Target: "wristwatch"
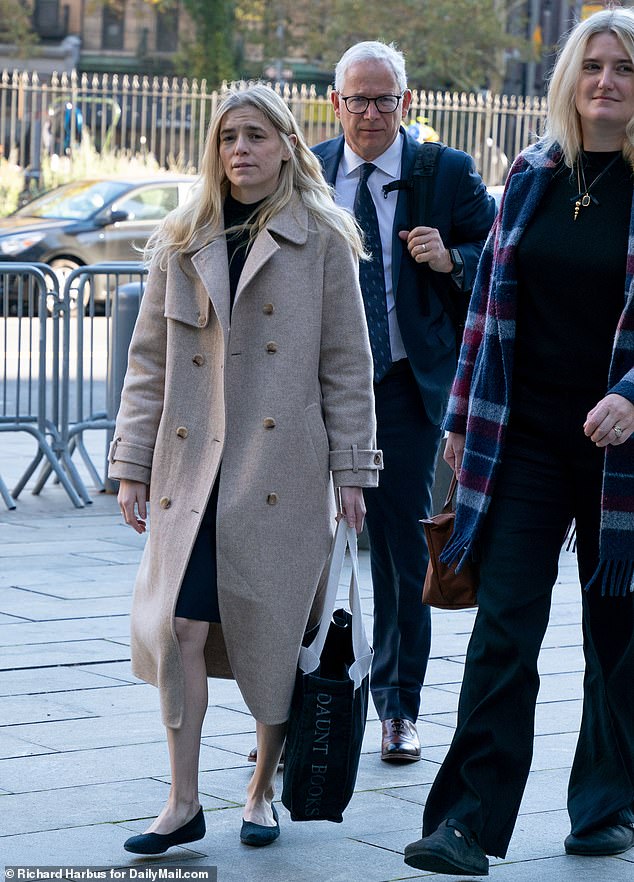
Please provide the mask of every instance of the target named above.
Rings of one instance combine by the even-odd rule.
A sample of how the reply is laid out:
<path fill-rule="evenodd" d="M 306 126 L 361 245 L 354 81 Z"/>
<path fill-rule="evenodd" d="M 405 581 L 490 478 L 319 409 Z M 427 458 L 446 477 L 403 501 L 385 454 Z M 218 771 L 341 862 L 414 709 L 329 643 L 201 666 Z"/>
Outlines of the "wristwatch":
<path fill-rule="evenodd" d="M 454 281 L 459 285 L 462 283 L 464 272 L 464 262 L 458 249 L 454 247 L 449 247 L 449 253 L 453 264 L 453 268 L 451 271 L 451 275 Z"/>

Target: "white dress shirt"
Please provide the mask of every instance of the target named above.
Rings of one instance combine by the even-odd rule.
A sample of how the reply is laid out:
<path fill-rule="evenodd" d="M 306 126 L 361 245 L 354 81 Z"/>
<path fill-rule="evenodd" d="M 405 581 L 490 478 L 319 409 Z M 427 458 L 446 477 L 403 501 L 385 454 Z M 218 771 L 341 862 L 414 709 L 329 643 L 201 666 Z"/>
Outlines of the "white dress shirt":
<path fill-rule="evenodd" d="M 401 171 L 402 140 L 403 136 L 400 132 L 392 145 L 382 154 L 371 162 L 377 167 L 368 179 L 368 186 L 376 208 L 382 247 L 390 344 L 392 360 L 396 361 L 407 357 L 398 324 L 396 313 L 394 292 L 392 286 L 392 235 L 398 195 L 399 190 L 392 190 L 385 199 L 382 189 L 383 185 L 399 179 Z M 348 210 L 353 214 L 355 197 L 360 177 L 360 168 L 366 161 L 357 155 L 346 143 L 338 170 L 335 185 L 337 203 Z"/>

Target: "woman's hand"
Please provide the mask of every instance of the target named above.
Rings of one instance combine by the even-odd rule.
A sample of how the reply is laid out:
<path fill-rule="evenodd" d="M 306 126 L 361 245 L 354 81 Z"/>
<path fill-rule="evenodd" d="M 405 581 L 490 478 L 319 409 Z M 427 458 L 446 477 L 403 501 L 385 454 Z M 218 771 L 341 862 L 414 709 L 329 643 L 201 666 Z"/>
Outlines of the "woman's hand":
<path fill-rule="evenodd" d="M 146 529 L 148 487 L 145 483 L 121 479 L 117 498 L 125 523 L 132 527 L 138 533 L 144 533 Z"/>
<path fill-rule="evenodd" d="M 362 532 L 366 510 L 364 501 L 362 488 L 358 487 L 340 487 L 342 513 L 346 520 L 348 525 L 356 529 L 357 534 Z"/>
<path fill-rule="evenodd" d="M 449 432 L 446 442 L 443 457 L 446 462 L 452 469 L 458 478 L 461 468 L 465 444 L 465 435 L 452 432 Z"/>
<path fill-rule="evenodd" d="M 630 437 L 634 430 L 634 404 L 621 395 L 612 393 L 604 397 L 588 414 L 583 427 L 585 434 L 599 447 L 610 445 L 616 446 L 625 443 Z"/>

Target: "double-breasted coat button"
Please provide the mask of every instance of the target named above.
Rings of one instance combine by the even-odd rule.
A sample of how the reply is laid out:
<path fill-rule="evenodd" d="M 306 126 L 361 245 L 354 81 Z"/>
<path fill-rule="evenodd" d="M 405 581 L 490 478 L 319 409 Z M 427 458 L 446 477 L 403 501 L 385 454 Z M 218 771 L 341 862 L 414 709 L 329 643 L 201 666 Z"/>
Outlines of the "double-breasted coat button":
<path fill-rule="evenodd" d="M 278 351 L 278 345 L 275 341 L 271 341 L 266 344 L 266 351 L 269 353 L 274 353 Z"/>
<path fill-rule="evenodd" d="M 171 505 L 171 499 L 165 496 L 160 498 L 159 502 L 159 506 L 163 509 L 169 509 Z"/>
<path fill-rule="evenodd" d="M 201 366 L 204 364 L 205 360 L 204 356 L 200 354 L 196 354 L 192 359 L 192 362 L 197 366 Z"/>
<path fill-rule="evenodd" d="M 278 501 L 278 495 L 273 492 L 268 494 L 267 499 L 267 504 L 272 505 L 276 505 Z"/>
<path fill-rule="evenodd" d="M 188 429 L 184 426 L 179 426 L 176 430 L 176 435 L 180 438 L 184 439 L 188 437 Z"/>
<path fill-rule="evenodd" d="M 276 423 L 274 419 L 272 418 L 265 418 L 263 421 L 263 427 L 266 429 L 271 429 L 275 427 Z"/>
<path fill-rule="evenodd" d="M 205 326 L 206 322 L 206 317 L 202 314 L 198 314 L 197 322 L 198 326 L 202 327 Z"/>
<path fill-rule="evenodd" d="M 380 465 L 382 461 L 382 457 L 380 453 L 376 453 L 374 456 L 374 464 L 376 465 Z"/>
<path fill-rule="evenodd" d="M 263 306 L 263 313 L 266 315 L 272 315 L 274 312 L 274 305 L 271 303 L 265 303 Z"/>

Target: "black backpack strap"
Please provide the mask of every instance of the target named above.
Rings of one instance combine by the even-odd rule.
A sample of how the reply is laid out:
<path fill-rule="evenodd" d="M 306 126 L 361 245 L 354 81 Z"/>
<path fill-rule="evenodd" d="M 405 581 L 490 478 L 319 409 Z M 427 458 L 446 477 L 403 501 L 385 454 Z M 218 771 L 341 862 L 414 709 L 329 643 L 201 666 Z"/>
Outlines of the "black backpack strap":
<path fill-rule="evenodd" d="M 411 190 L 409 206 L 410 229 L 420 226 L 432 226 L 431 222 L 434 192 L 438 162 L 441 152 L 445 149 L 443 144 L 436 142 L 423 142 L 419 146 L 411 176 Z M 458 317 L 455 303 L 444 285 L 440 284 L 435 289 L 440 299 L 444 309 L 450 316 L 452 322 L 456 327 Z M 423 274 L 422 285 L 426 293 L 429 282 L 429 268 L 423 267 Z"/>
<path fill-rule="evenodd" d="M 412 187 L 410 202 L 410 229 L 421 225 L 430 226 L 438 159 L 445 146 L 437 142 L 424 142 L 419 145 L 414 167 L 411 175 Z"/>
<path fill-rule="evenodd" d="M 436 142 L 423 142 L 419 147 L 411 177 L 410 214 L 410 230 L 416 226 L 432 226 L 431 221 L 433 206 L 434 189 L 439 158 L 445 148 L 443 144 Z M 461 309 L 459 298 L 453 296 L 446 286 L 441 283 L 434 287 L 445 311 L 449 316 L 456 332 L 456 352 L 459 352 L 467 309 Z M 422 283 L 425 292 L 429 283 L 429 271 L 427 267 Z M 465 306 L 469 302 L 465 299 Z"/>
<path fill-rule="evenodd" d="M 406 189 L 408 193 L 408 217 L 410 230 L 418 226 L 431 226 L 434 192 L 439 159 L 446 146 L 439 142 L 423 142 L 418 147 L 413 169 L 408 179 L 400 179 L 382 187 L 385 199 L 392 190 Z M 463 323 L 459 307 L 443 284 L 439 284 L 435 290 L 441 301 L 443 308 L 448 314 L 456 329 L 457 337 L 461 339 Z M 421 265 L 419 284 L 421 293 L 425 298 L 429 282 L 429 268 Z M 460 342 L 457 338 L 457 348 Z"/>

